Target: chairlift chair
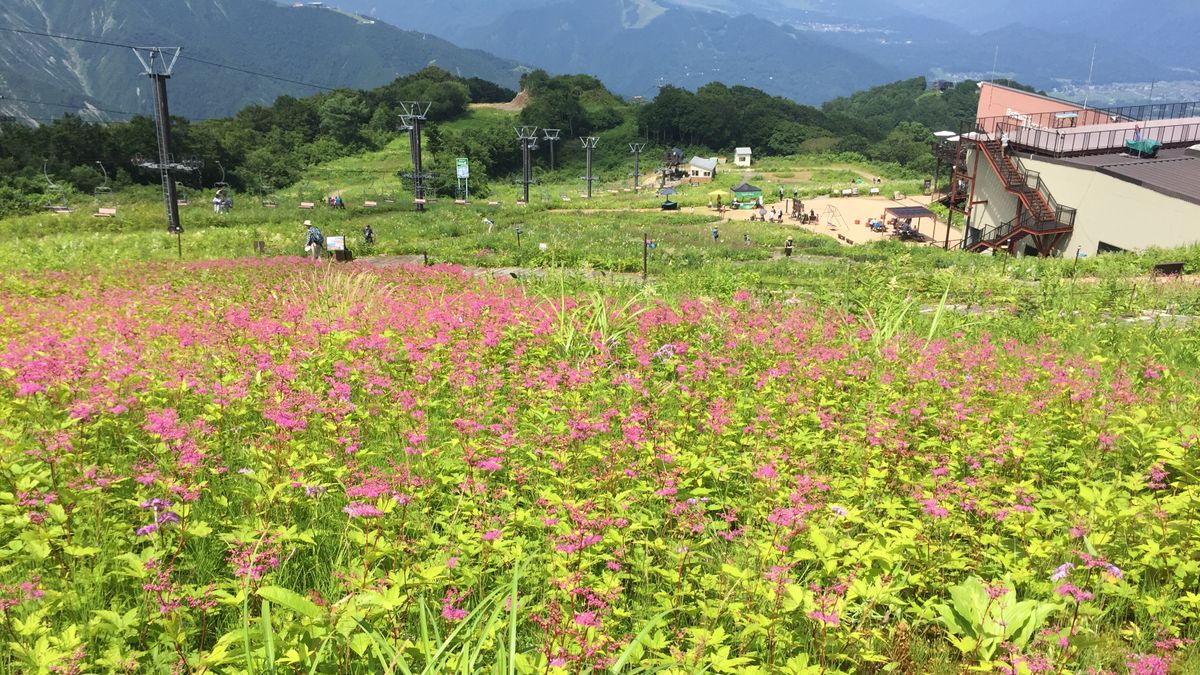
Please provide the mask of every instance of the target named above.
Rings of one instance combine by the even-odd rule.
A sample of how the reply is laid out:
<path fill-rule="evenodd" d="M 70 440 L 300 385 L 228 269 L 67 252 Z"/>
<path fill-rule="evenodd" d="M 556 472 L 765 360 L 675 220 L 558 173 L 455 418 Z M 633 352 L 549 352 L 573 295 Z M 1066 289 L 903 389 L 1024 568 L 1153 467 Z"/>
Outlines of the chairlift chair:
<path fill-rule="evenodd" d="M 363 205 L 366 208 L 373 208 L 377 207 L 380 200 L 380 196 L 376 179 L 373 178 L 367 188 L 367 193 Z"/>
<path fill-rule="evenodd" d="M 221 173 L 221 180 L 214 183 L 214 188 L 217 192 L 221 192 L 223 189 L 227 195 L 230 191 L 231 186 L 226 180 L 226 172 L 222 163 L 218 161 L 217 164 Z"/>
<path fill-rule="evenodd" d="M 312 188 L 308 183 L 298 184 L 297 190 L 298 208 L 306 210 L 311 210 L 315 208 L 316 204 L 312 196 Z"/>
<path fill-rule="evenodd" d="M 60 184 L 55 183 L 48 174 L 48 162 L 44 162 L 43 171 L 44 176 L 47 183 L 47 193 L 51 196 L 50 203 L 45 206 L 46 209 L 56 214 L 67 214 L 72 212 L 70 206 L 66 188 Z"/>
<path fill-rule="evenodd" d="M 176 181 L 176 197 L 178 206 L 182 207 L 186 207 L 190 205 L 190 194 L 184 182 L 180 181 Z"/>
<path fill-rule="evenodd" d="M 96 161 L 95 163 L 99 166 L 103 174 L 104 179 L 102 184 L 94 188 L 93 192 L 94 196 L 94 200 L 98 208 L 115 209 L 116 206 L 113 191 L 109 184 L 109 178 L 107 171 L 102 162 Z"/>

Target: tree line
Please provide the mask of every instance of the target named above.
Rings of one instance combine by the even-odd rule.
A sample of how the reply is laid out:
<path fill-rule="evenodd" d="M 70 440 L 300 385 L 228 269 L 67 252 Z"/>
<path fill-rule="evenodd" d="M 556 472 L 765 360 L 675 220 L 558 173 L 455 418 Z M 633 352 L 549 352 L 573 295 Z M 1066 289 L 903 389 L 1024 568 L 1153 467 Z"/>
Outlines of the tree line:
<path fill-rule="evenodd" d="M 197 173 L 176 178 L 194 188 L 209 186 L 223 178 L 239 190 L 269 192 L 295 183 L 309 166 L 383 147 L 399 133 L 401 101 L 432 101 L 428 117 L 431 122 L 448 121 L 463 115 L 471 102 L 503 102 L 513 99 L 515 92 L 478 78 L 460 78 L 434 66 L 370 91 L 342 89 L 303 98 L 282 95 L 270 105 L 251 105 L 230 118 L 194 122 L 181 118 L 172 118 L 174 156 L 201 160 L 204 166 Z M 156 127 L 152 118 L 138 115 L 125 122 L 93 123 L 71 114 L 36 127 L 13 121 L 0 124 L 0 216 L 35 210 L 46 200 L 47 175 L 55 182 L 87 195 L 103 182 L 106 170 L 114 187 L 159 181 L 157 174 L 137 170 L 130 161 L 134 156 L 157 157 Z"/>

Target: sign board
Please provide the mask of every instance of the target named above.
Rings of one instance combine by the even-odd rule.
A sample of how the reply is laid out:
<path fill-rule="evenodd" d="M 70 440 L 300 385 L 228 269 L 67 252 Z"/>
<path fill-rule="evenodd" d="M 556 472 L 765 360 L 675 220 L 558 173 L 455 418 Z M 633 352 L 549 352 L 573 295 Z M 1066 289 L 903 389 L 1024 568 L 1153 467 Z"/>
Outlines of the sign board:
<path fill-rule="evenodd" d="M 469 178 L 469 167 L 467 158 L 456 158 L 456 174 L 458 179 L 465 179 Z"/>
<path fill-rule="evenodd" d="M 346 250 L 345 243 L 345 236 L 330 236 L 326 237 L 326 247 L 328 251 L 342 251 Z"/>

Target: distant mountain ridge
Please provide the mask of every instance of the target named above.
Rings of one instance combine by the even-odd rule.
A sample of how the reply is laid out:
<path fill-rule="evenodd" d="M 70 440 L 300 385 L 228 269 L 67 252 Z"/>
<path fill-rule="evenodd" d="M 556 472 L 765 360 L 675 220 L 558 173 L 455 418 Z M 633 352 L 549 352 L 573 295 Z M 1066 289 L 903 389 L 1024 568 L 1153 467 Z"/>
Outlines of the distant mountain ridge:
<path fill-rule="evenodd" d="M 378 14 L 382 19 L 436 34 L 558 73 L 585 72 L 598 76 L 620 93 L 645 95 L 661 82 L 697 87 L 706 73 L 728 84 L 750 84 L 806 102 L 818 102 L 868 86 L 918 74 L 931 78 L 988 78 L 993 73 L 1048 88 L 1065 81 L 1098 83 L 1200 78 L 1200 41 L 1193 36 L 1200 23 L 1200 3 L 1193 0 L 1147 0 L 1131 10 L 1128 0 L 974 0 L 956 5 L 930 0 L 542 0 L 407 0 L 402 5 L 374 0 L 336 0 L 344 6 Z M 715 23 L 727 24 L 729 32 L 715 50 L 696 38 Z M 657 59 L 659 68 L 650 68 L 644 59 Z M 1096 47 L 1095 67 L 1090 61 Z"/>
<path fill-rule="evenodd" d="M 524 68 L 520 64 L 476 50 L 462 49 L 439 37 L 406 30 L 326 8 L 283 6 L 267 0 L 108 0 L 102 2 L 70 0 L 6 0 L 0 6 L 0 26 L 54 34 L 84 36 L 120 43 L 184 47 L 184 55 L 298 81 L 335 87 L 372 88 L 432 64 L 464 77 L 477 76 L 514 89 Z M 15 102 L 15 98 L 66 104 L 95 119 L 104 116 L 97 108 L 149 113 L 150 92 L 135 56 L 127 49 L 6 32 L 0 34 L 0 97 L 0 115 L 35 118 L 60 115 L 67 108 Z M 226 117 L 251 104 L 271 102 L 279 95 L 308 95 L 316 89 L 187 61 L 180 61 L 170 85 L 172 113 L 193 118 Z"/>

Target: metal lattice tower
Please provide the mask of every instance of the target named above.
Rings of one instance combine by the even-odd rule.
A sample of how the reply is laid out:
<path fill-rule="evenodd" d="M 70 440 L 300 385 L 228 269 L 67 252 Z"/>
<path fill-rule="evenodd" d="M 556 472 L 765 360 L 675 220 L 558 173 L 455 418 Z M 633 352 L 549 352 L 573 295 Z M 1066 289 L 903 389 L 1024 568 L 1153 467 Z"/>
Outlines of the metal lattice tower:
<path fill-rule="evenodd" d="M 591 200 L 594 179 L 593 172 L 593 164 L 592 159 L 593 151 L 596 147 L 598 142 L 598 137 L 581 137 L 580 140 L 586 152 L 586 174 L 583 178 L 587 184 L 587 198 Z"/>
<path fill-rule="evenodd" d="M 522 178 L 520 182 L 523 186 L 523 202 L 528 205 L 529 199 L 529 186 L 533 181 L 532 174 L 531 151 L 537 138 L 538 127 L 534 126 L 522 126 L 514 128 L 521 144 L 523 169 Z"/>
<path fill-rule="evenodd" d="M 171 77 L 175 65 L 183 48 L 166 49 L 157 47 L 132 50 L 143 66 L 145 74 L 154 81 L 155 111 L 158 152 L 158 162 L 143 161 L 138 165 L 144 168 L 158 171 L 161 179 L 168 223 L 168 232 L 178 235 L 182 234 L 175 183 L 171 175 L 172 170 L 187 170 L 173 162 L 169 109 L 166 82 Z"/>
<path fill-rule="evenodd" d="M 639 192 L 640 182 L 640 155 L 648 144 L 644 142 L 630 142 L 629 146 L 634 157 L 635 164 L 633 176 L 633 190 L 636 195 Z"/>
<path fill-rule="evenodd" d="M 409 131 L 410 137 L 410 150 L 413 169 L 411 172 L 400 172 L 400 177 L 409 179 L 413 182 L 414 190 L 414 201 L 417 211 L 424 211 L 425 197 L 425 180 L 436 178 L 436 174 L 423 172 L 422 163 L 421 138 L 421 123 L 425 121 L 432 102 L 406 101 L 399 103 L 404 113 L 400 116 L 402 123 L 401 129 Z"/>
<path fill-rule="evenodd" d="M 550 150 L 550 169 L 553 173 L 555 165 L 554 143 L 560 140 L 561 129 L 555 129 L 543 128 L 543 139 L 549 144 Z"/>

